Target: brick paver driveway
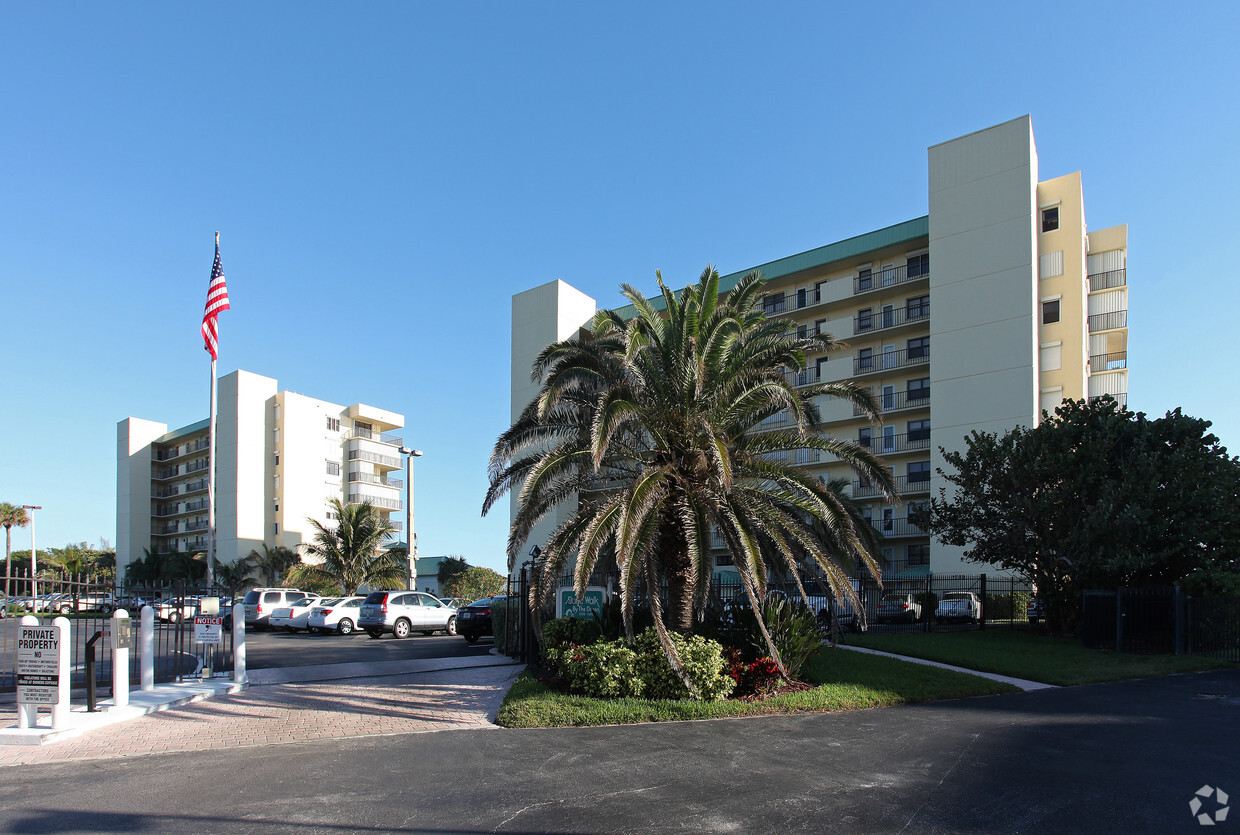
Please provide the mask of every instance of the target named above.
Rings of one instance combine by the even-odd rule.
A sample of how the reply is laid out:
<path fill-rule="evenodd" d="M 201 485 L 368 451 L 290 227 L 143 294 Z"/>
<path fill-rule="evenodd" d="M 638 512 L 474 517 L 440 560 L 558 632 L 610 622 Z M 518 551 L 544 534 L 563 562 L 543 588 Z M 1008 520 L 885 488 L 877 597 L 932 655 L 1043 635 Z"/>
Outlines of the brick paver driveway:
<path fill-rule="evenodd" d="M 510 665 L 334 681 L 254 686 L 243 692 L 181 706 L 40 747 L 11 745 L 0 746 L 0 766 L 91 759 L 104 759 L 152 753 L 202 750 L 456 729 L 489 728 L 509 684 L 523 667 Z M 0 722 L 8 725 L 17 720 L 10 705 L 0 715 Z"/>

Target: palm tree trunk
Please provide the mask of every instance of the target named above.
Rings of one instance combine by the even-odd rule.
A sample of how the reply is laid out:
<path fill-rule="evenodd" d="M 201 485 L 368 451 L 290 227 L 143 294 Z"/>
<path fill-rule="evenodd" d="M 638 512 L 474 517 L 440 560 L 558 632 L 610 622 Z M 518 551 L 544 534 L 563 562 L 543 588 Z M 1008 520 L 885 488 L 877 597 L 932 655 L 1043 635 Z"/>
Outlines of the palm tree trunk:
<path fill-rule="evenodd" d="M 668 626 L 677 632 L 686 633 L 693 628 L 693 603 L 696 577 L 693 566 L 689 558 L 688 546 L 674 522 L 669 519 L 664 522 L 661 538 L 665 575 L 668 585 L 668 608 L 665 616 Z M 657 594 L 658 589 L 650 589 L 651 596 Z"/>

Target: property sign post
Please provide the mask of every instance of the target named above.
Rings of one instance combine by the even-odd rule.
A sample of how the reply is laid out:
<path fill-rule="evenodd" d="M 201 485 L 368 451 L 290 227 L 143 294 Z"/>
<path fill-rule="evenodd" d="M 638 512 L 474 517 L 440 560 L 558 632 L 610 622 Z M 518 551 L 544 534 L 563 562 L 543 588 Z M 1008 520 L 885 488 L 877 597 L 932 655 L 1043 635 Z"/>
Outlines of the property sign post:
<path fill-rule="evenodd" d="M 67 618 L 57 617 L 49 624 L 31 615 L 21 617 L 18 627 L 17 654 L 17 699 L 19 707 L 18 728 L 35 728 L 38 708 L 43 705 L 51 708 L 53 730 L 62 727 L 70 712 L 70 623 Z"/>

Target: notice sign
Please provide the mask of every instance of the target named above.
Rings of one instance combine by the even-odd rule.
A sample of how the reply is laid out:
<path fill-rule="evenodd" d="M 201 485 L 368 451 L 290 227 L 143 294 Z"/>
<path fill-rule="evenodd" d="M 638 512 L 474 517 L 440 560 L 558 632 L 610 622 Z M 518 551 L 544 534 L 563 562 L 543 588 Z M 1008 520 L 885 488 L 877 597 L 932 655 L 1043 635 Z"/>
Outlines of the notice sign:
<path fill-rule="evenodd" d="M 59 667 L 60 649 L 59 629 L 51 626 L 33 626 L 19 625 L 18 630 L 17 659 L 17 698 L 19 703 L 53 705 L 58 703 L 60 671 Z"/>
<path fill-rule="evenodd" d="M 222 630 L 223 617 L 200 615 L 194 617 L 194 642 L 202 644 L 223 644 Z"/>

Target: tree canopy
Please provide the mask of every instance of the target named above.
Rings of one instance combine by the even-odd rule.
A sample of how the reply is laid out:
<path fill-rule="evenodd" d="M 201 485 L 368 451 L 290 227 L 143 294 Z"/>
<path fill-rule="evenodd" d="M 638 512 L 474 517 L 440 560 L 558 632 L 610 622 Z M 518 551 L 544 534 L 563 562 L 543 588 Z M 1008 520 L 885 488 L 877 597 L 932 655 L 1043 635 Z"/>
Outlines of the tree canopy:
<path fill-rule="evenodd" d="M 753 605 L 764 595 L 769 565 L 782 564 L 795 571 L 797 555 L 804 555 L 839 596 L 853 596 L 846 574 L 858 559 L 877 574 L 877 536 L 852 503 L 788 457 L 793 451 L 806 450 L 838 457 L 894 501 L 894 476 L 865 447 L 823 434 L 815 398 L 829 395 L 850 402 L 875 422 L 880 416 L 871 394 L 850 382 L 796 386 L 788 374 L 805 368 L 808 355 L 843 347 L 825 332 L 797 337 L 786 321 L 765 318 L 760 305 L 764 284 L 758 274 L 747 275 L 721 299 L 718 273 L 708 266 L 696 284 L 674 294 L 658 275 L 663 310 L 628 285 L 621 288 L 636 312 L 627 320 L 615 311 L 599 311 L 586 335 L 551 344 L 536 359 L 532 373 L 541 390 L 493 449 L 484 514 L 509 490 L 519 490 L 519 503 L 509 536 L 510 569 L 537 523 L 558 506 L 577 497 L 576 512 L 543 543 L 537 595 L 551 595 L 565 569 L 573 570 L 579 595 L 599 561 L 614 558 L 619 568 L 623 620 L 630 639 L 637 587 L 668 589 L 666 614 L 659 594 L 648 594 L 661 642 L 675 670 L 682 669 L 667 630 L 689 631 L 704 606 L 713 570 L 712 533 L 719 531 Z"/>
<path fill-rule="evenodd" d="M 948 468 L 938 471 L 953 487 L 932 500 L 927 525 L 942 542 L 966 548 L 965 558 L 1016 571 L 1032 580 L 1052 608 L 1047 617 L 1061 626 L 1070 626 L 1081 589 L 1168 584 L 1205 574 L 1234 573 L 1240 566 L 1240 463 L 1208 431 L 1211 422 L 1184 415 L 1179 408 L 1155 420 L 1127 410 L 1107 396 L 1097 401 L 1067 401 L 1035 428 L 1018 427 L 1003 434 L 972 432 L 962 451 L 943 454 Z"/>
<path fill-rule="evenodd" d="M 505 577 L 492 569 L 484 567 L 470 567 L 453 575 L 440 588 L 441 595 L 448 597 L 459 597 L 471 601 L 500 594 L 504 591 L 506 584 Z"/>
<path fill-rule="evenodd" d="M 337 518 L 336 526 L 330 528 L 313 519 L 308 520 L 314 529 L 313 541 L 302 546 L 306 555 L 319 559 L 317 563 L 299 563 L 289 571 L 288 578 L 291 583 L 310 585 L 317 589 L 330 589 L 342 594 L 353 594 L 363 584 L 376 588 L 404 587 L 407 577 L 407 564 L 388 550 L 383 550 L 384 541 L 391 537 L 394 527 L 383 513 L 368 502 L 348 504 L 334 498 L 330 503 Z"/>

